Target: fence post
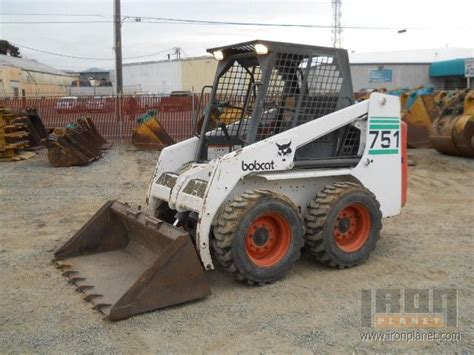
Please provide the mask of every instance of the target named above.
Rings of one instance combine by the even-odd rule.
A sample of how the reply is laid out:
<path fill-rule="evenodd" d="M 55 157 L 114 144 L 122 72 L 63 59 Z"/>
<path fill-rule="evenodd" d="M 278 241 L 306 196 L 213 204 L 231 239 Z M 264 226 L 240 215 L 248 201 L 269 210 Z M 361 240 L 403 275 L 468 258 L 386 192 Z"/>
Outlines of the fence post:
<path fill-rule="evenodd" d="M 192 120 L 191 126 L 192 124 L 192 130 L 194 134 L 196 121 L 195 112 L 195 100 L 194 87 L 193 85 L 192 102 L 192 107 L 191 122 Z"/>
<path fill-rule="evenodd" d="M 123 130 L 123 117 L 122 112 L 123 100 L 121 92 L 119 95 L 119 128 L 120 142 L 122 142 L 124 141 Z"/>
<path fill-rule="evenodd" d="M 122 110 L 122 99 L 121 95 L 117 92 L 115 99 L 115 116 L 118 123 L 119 132 L 118 133 L 119 137 L 118 138 L 119 142 L 123 142 L 123 129 Z"/>

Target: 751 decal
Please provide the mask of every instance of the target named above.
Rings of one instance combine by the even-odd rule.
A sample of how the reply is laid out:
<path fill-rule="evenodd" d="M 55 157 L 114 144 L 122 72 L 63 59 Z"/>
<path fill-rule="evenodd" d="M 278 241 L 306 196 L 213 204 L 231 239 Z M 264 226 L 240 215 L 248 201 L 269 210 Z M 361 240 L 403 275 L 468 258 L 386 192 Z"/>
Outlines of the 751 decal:
<path fill-rule="evenodd" d="M 371 116 L 369 119 L 369 155 L 376 155 L 399 154 L 400 140 L 400 116 Z"/>
<path fill-rule="evenodd" d="M 373 149 L 376 145 L 377 141 L 380 140 L 380 144 L 379 144 L 381 148 L 392 148 L 394 145 L 394 149 L 399 147 L 399 142 L 400 136 L 399 131 L 385 130 L 372 130 L 374 131 L 369 131 L 369 134 L 374 137 L 373 138 L 371 144 L 370 149 Z"/>

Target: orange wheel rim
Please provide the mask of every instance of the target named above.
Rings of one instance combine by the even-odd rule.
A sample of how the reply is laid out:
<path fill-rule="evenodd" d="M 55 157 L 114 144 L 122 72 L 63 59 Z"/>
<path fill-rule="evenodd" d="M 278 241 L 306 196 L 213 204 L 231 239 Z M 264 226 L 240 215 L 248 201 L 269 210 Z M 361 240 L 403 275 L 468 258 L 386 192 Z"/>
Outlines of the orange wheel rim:
<path fill-rule="evenodd" d="M 253 263 L 260 267 L 272 267 L 281 261 L 287 254 L 291 244 L 292 238 L 292 229 L 290 224 L 284 216 L 276 212 L 269 212 L 261 215 L 252 222 L 247 232 L 245 241 L 247 254 Z"/>
<path fill-rule="evenodd" d="M 345 252 L 355 252 L 361 249 L 366 243 L 369 238 L 370 231 L 372 226 L 371 216 L 367 207 L 359 203 L 353 203 L 343 208 L 336 217 L 336 224 L 334 227 L 334 236 L 337 246 Z"/>

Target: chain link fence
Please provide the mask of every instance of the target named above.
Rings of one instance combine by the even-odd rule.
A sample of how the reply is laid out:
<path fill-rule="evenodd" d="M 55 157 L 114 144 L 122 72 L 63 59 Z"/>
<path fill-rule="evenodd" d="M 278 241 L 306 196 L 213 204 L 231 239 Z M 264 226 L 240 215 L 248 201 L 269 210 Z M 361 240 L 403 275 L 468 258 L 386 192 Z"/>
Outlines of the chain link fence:
<path fill-rule="evenodd" d="M 47 128 L 63 127 L 74 121 L 79 117 L 88 116 L 92 118 L 100 133 L 109 140 L 130 142 L 133 130 L 138 126 L 137 119 L 150 110 L 157 110 L 159 121 L 169 134 L 176 141 L 182 141 L 193 136 L 193 120 L 194 108 L 199 107 L 199 99 L 198 95 L 190 96 L 135 95 L 119 97 L 113 96 L 94 96 L 68 97 L 0 98 L 0 105 L 11 108 L 15 111 L 25 110 L 28 106 L 36 108 Z"/>

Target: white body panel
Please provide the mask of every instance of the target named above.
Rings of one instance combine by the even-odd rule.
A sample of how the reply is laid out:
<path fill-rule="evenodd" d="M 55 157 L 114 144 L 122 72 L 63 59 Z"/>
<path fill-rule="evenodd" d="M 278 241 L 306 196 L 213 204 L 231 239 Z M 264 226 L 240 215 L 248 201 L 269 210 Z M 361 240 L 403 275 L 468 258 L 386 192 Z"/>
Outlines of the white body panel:
<path fill-rule="evenodd" d="M 180 212 L 193 211 L 199 214 L 196 235 L 196 246 L 202 261 L 206 269 L 213 269 L 209 248 L 209 238 L 213 221 L 222 205 L 244 191 L 259 188 L 263 188 L 286 195 L 298 206 L 301 213 L 305 217 L 307 204 L 326 184 L 337 181 L 352 181 L 359 182 L 373 192 L 380 204 L 383 216 L 387 217 L 399 214 L 401 209 L 401 154 L 400 107 L 399 98 L 378 93 L 373 93 L 370 99 L 301 125 L 213 160 L 205 164 L 192 164 L 187 170 L 179 172 L 180 167 L 184 164 L 192 161 L 196 153 L 198 139 L 194 138 L 166 148 L 161 154 L 149 191 L 149 209 L 152 214 L 158 200 L 168 201 L 170 207 Z M 296 149 L 347 124 L 352 124 L 361 130 L 360 162 L 353 168 L 319 169 L 293 169 L 294 156 Z M 163 187 L 158 180 L 163 173 L 175 173 L 176 181 L 173 187 Z M 277 145 L 286 145 L 291 141 L 290 148 L 282 155 Z"/>

